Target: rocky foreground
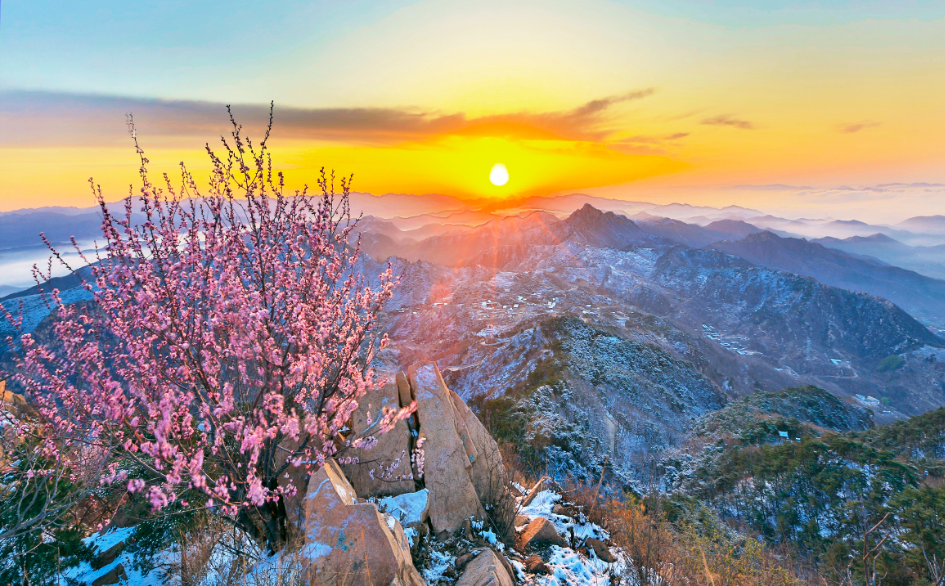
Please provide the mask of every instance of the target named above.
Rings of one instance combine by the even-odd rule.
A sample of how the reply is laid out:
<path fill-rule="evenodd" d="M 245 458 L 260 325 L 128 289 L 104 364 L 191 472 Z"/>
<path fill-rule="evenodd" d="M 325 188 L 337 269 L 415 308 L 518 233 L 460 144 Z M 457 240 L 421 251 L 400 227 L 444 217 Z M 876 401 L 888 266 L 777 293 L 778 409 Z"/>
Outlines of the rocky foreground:
<path fill-rule="evenodd" d="M 578 542 L 592 563 L 578 572 L 590 576 L 618 560 L 596 535 L 601 529 L 586 527 L 578 534 L 572 526 L 563 506 L 555 506 L 555 495 L 536 486 L 526 493 L 510 483 L 496 442 L 457 394 L 448 389 L 434 363 L 412 368 L 407 375 L 398 375 L 396 385 L 387 386 L 366 397 L 354 419 L 356 436 L 368 434 L 379 417 L 364 417 L 384 406 L 405 405 L 417 400 L 416 415 L 382 437 L 372 450 L 357 454 L 358 463 L 339 465 L 332 460 L 311 477 L 305 499 L 304 533 L 308 584 L 327 585 L 352 583 L 382 586 L 451 583 L 464 586 L 507 586 L 555 573 L 567 583 L 583 583 L 583 578 L 567 579 L 576 561 Z M 424 449 L 424 465 L 411 467 L 406 456 L 418 442 Z M 553 570 L 548 564 L 567 567 Z M 515 543 L 511 549 L 502 542 Z"/>
<path fill-rule="evenodd" d="M 515 584 L 606 584 L 629 563 L 621 551 L 608 548 L 609 533 L 588 520 L 579 507 L 567 505 L 546 478 L 529 489 L 511 482 L 497 444 L 461 398 L 448 388 L 435 364 L 427 362 L 397 375 L 395 382 L 366 395 L 352 418 L 348 440 L 375 434 L 383 407 L 401 407 L 417 401 L 416 413 L 379 437 L 372 449 L 347 450 L 328 462 L 307 480 L 307 492 L 289 503 L 289 519 L 297 528 L 302 545 L 299 556 L 303 584 L 315 585 L 413 586 L 443 584 L 467 586 L 511 586 Z M 115 529 L 92 537 L 99 557 L 71 572 L 76 582 L 98 586 L 121 583 L 164 584 L 160 572 L 143 573 L 133 570 L 134 560 L 122 553 L 127 529 Z M 251 570 L 248 583 L 269 583 L 256 577 Z M 411 456 L 422 446 L 423 457 Z"/>

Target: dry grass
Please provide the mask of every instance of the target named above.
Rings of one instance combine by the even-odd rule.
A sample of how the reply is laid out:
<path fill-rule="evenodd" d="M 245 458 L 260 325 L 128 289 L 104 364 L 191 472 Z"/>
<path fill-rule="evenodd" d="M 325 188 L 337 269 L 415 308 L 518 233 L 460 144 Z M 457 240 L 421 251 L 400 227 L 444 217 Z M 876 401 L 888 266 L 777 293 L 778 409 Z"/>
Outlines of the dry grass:
<path fill-rule="evenodd" d="M 597 485 L 572 483 L 567 484 L 562 491 L 571 507 L 581 512 L 591 521 L 605 528 L 610 532 L 613 545 L 621 549 L 633 561 L 616 583 L 646 586 L 780 586 L 820 585 L 825 583 L 815 573 L 792 557 L 787 551 L 768 548 L 757 540 L 742 533 L 728 530 L 716 518 L 707 524 L 681 523 L 677 526 L 667 520 L 663 512 L 663 504 L 657 495 L 644 500 L 631 497 L 623 500 L 608 499 L 601 496 Z"/>
<path fill-rule="evenodd" d="M 686 523 L 677 528 L 666 520 L 662 512 L 662 504 L 655 498 L 646 503 L 632 499 L 628 501 L 610 501 L 600 507 L 599 519 L 610 532 L 615 545 L 624 550 L 634 562 L 625 575 L 626 583 L 637 583 L 643 586 L 669 584 L 691 586 L 799 586 L 803 584 L 822 584 L 821 580 L 785 551 L 767 548 L 755 538 L 728 531 L 720 525 Z"/>
<path fill-rule="evenodd" d="M 252 540 L 243 532 L 215 517 L 209 517 L 198 528 L 178 535 L 176 553 L 163 567 L 170 584 L 182 586 L 297 586 L 304 583 L 302 551 L 300 539 L 293 540 L 276 556 L 268 556 L 264 548 Z"/>

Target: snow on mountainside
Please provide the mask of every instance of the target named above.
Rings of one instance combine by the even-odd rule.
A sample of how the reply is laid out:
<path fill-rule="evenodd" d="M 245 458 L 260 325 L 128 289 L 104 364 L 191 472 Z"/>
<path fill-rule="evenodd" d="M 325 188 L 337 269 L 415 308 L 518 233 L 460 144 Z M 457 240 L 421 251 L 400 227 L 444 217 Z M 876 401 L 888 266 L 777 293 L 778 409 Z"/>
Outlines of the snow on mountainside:
<path fill-rule="evenodd" d="M 625 217 L 586 206 L 563 220 L 543 212 L 497 219 L 482 226 L 413 242 L 388 238 L 393 229 L 383 222 L 366 223 L 365 250 L 378 259 L 364 258 L 366 274 L 379 274 L 382 260 L 394 255 L 395 269 L 404 276 L 383 320 L 395 344 L 384 360 L 403 365 L 423 356 L 434 358 L 446 372 L 503 372 L 477 388 L 460 383 L 456 390 L 467 398 L 483 394 L 493 395 L 520 382 L 531 366 L 518 347 L 524 332 L 544 319 L 572 315 L 598 327 L 618 327 L 628 339 L 652 341 L 677 358 L 689 361 L 721 390 L 736 396 L 760 389 L 773 390 L 810 383 L 841 395 L 887 397 L 890 404 L 880 409 L 879 419 L 897 418 L 945 405 L 945 395 L 938 363 L 919 358 L 923 348 L 940 348 L 945 342 L 892 303 L 880 298 L 833 287 L 790 273 L 761 267 L 739 257 L 712 250 L 692 249 L 650 234 Z M 895 370 L 879 370 L 880 362 L 897 354 L 904 364 Z M 30 328 L 46 313 L 31 309 Z"/>
<path fill-rule="evenodd" d="M 712 248 L 742 257 L 758 265 L 812 277 L 825 284 L 857 291 L 863 291 L 893 301 L 914 316 L 941 327 L 945 327 L 945 281 L 934 279 L 895 266 L 876 266 L 880 263 L 854 257 L 847 253 L 801 239 L 781 238 L 768 232 L 748 236 L 740 241 L 715 243 Z"/>
<path fill-rule="evenodd" d="M 919 465 L 937 472 L 945 443 L 939 431 L 945 407 L 945 341 L 905 310 L 937 312 L 942 282 L 807 241 L 782 238 L 740 220 L 717 221 L 704 226 L 650 217 L 638 221 L 586 205 L 564 218 L 542 211 L 496 218 L 480 225 L 407 231 L 380 217 L 366 217 L 360 226 L 364 255 L 358 268 L 373 283 L 389 262 L 401 280 L 378 325 L 392 340 L 373 366 L 386 375 L 427 359 L 437 364 L 450 388 L 471 405 L 492 436 L 515 447 L 521 465 L 561 482 L 601 483 L 601 495 L 646 494 L 655 489 L 675 491 L 777 543 L 842 535 L 844 512 L 873 487 L 886 504 L 890 493 L 920 484 Z M 603 564 L 571 546 L 556 548 L 546 562 L 554 574 L 539 578 L 514 565 L 525 584 L 602 579 Z M 52 317 L 35 289 L 3 300 L 3 306 L 24 316 L 24 328 L 42 342 L 51 342 Z M 604 529 L 552 511 L 561 494 L 545 491 L 524 512 L 529 521 L 541 516 L 559 528 L 604 535 Z M 441 551 L 420 566 L 425 576 L 439 580 L 457 559 Z M 67 302 L 86 301 L 91 296 L 66 278 L 56 282 Z M 84 582 L 102 574 L 80 565 Z"/>

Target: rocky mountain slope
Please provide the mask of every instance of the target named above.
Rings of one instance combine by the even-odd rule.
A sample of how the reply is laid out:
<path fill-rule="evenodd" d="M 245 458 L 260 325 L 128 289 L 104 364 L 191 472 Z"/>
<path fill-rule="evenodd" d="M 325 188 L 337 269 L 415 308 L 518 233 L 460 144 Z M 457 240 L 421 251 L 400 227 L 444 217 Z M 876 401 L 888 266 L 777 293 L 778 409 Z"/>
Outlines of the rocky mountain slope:
<path fill-rule="evenodd" d="M 892 301 L 917 318 L 922 318 L 928 323 L 945 325 L 945 281 L 931 278 L 912 271 L 854 257 L 847 253 L 801 239 L 785 238 L 767 232 L 748 236 L 741 240 L 714 244 L 711 248 L 741 257 L 757 265 L 811 277 L 825 284 L 850 290 L 866 292 Z"/>
<path fill-rule="evenodd" d="M 844 251 L 853 255 L 864 255 L 878 259 L 883 262 L 917 272 L 936 279 L 945 279 L 945 245 L 921 246 L 911 246 L 900 242 L 883 234 L 876 234 L 869 236 L 856 236 L 844 239 L 830 238 L 811 240 L 827 247 Z"/>

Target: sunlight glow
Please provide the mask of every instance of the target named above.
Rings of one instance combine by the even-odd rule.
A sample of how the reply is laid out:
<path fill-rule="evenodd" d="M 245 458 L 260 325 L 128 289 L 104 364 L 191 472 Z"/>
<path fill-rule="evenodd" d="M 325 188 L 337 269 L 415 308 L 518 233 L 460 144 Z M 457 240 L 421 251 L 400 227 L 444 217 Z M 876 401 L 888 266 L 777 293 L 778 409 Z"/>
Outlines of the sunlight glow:
<path fill-rule="evenodd" d="M 492 184 L 496 186 L 503 186 L 509 181 L 509 175 L 507 167 L 501 163 L 497 163 L 492 167 L 489 178 Z"/>

